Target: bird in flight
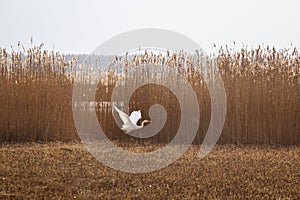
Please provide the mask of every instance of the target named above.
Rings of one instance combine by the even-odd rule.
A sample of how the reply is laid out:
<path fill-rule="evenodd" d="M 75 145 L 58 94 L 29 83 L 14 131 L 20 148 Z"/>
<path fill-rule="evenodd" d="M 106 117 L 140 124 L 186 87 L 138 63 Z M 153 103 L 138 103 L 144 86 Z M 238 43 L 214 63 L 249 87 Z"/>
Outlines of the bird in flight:
<path fill-rule="evenodd" d="M 136 111 L 133 111 L 129 116 L 114 105 L 113 106 L 113 107 L 118 113 L 123 123 L 122 127 L 121 128 L 124 132 L 128 134 L 128 133 L 133 131 L 135 130 L 142 129 L 140 128 L 144 127 L 144 123 L 149 123 L 152 121 L 148 120 L 144 120 L 141 125 L 137 125 L 138 120 L 141 119 L 141 112 L 140 110 Z"/>

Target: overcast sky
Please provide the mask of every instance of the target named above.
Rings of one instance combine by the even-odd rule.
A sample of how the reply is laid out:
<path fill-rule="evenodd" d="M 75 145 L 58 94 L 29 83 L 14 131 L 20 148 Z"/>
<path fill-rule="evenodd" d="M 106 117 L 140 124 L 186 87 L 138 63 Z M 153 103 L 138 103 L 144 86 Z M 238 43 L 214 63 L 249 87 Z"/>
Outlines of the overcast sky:
<path fill-rule="evenodd" d="M 243 44 L 251 47 L 263 43 L 280 47 L 288 47 L 292 45 L 300 48 L 300 5 L 299 0 L 244 0 L 214 0 L 198 1 L 184 0 L 180 1 L 170 0 L 125 0 L 115 1 L 111 0 L 95 1 L 80 1 L 72 0 L 68 1 L 56 0 L 49 1 L 35 0 L 18 1 L 10 0 L 0 0 L 0 17 L 1 21 L 0 40 L 0 46 L 9 49 L 11 45 L 16 46 L 19 41 L 29 48 L 31 35 L 36 45 L 44 41 L 46 49 L 53 49 L 62 53 L 89 53 L 106 40 L 120 33 L 140 28 L 160 28 L 172 30 L 183 34 L 194 40 L 204 49 L 208 52 L 212 52 L 214 42 L 218 46 L 228 44 L 233 47 L 233 40 L 239 46 Z"/>

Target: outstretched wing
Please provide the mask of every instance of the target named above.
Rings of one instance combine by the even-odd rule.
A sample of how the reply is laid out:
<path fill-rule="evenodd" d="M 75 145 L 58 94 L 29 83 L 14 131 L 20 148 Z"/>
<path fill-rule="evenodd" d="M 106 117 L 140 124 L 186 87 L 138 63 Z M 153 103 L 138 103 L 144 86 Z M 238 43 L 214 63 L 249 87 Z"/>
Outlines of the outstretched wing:
<path fill-rule="evenodd" d="M 128 115 L 119 109 L 114 105 L 113 108 L 114 106 L 114 108 L 118 113 L 120 117 L 124 124 L 126 124 L 130 123 L 130 119 L 129 119 Z"/>
<path fill-rule="evenodd" d="M 129 118 L 131 122 L 132 122 L 135 126 L 140 118 L 141 120 L 141 111 L 140 110 L 138 111 L 133 111 L 130 116 Z"/>

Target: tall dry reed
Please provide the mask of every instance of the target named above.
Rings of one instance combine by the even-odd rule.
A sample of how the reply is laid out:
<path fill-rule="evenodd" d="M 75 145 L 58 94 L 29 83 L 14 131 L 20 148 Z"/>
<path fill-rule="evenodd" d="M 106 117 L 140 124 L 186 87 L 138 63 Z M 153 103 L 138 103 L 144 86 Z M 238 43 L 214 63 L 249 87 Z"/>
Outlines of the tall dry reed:
<path fill-rule="evenodd" d="M 80 80 L 82 84 L 90 84 L 90 76 L 97 75 L 101 81 L 98 84 L 94 105 L 87 102 L 78 102 L 79 106 L 87 113 L 91 109 L 96 109 L 98 120 L 102 127 L 110 138 L 123 139 L 133 139 L 121 132 L 112 118 L 110 101 L 113 89 L 119 79 L 129 73 L 130 69 L 147 63 L 164 64 L 174 68 L 189 81 L 197 96 L 199 104 L 201 118 L 198 133 L 194 143 L 201 143 L 205 135 L 210 121 L 211 109 L 210 97 L 204 79 L 197 70 L 208 71 L 201 65 L 197 65 L 197 54 L 192 56 L 181 51 L 173 54 L 161 55 L 156 55 L 146 52 L 142 55 L 122 58 L 116 57 L 112 63 L 115 67 L 106 72 L 95 70 L 94 66 L 85 71 L 75 57 L 67 61 L 64 56 L 53 52 L 43 50 L 41 46 L 36 46 L 23 52 L 13 52 L 9 55 L 5 49 L 0 49 L 0 141 L 37 141 L 78 139 L 72 117 L 72 87 L 75 80 Z M 227 98 L 227 114 L 223 131 L 219 141 L 221 143 L 300 144 L 300 130 L 299 73 L 300 57 L 296 48 L 292 51 L 285 49 L 278 50 L 267 47 L 259 47 L 255 49 L 242 49 L 238 51 L 233 51 L 222 47 L 216 56 L 211 56 L 209 67 L 217 66 L 224 82 Z M 180 117 L 180 108 L 179 103 L 173 93 L 166 88 L 160 85 L 149 84 L 135 91 L 130 102 L 130 110 L 141 109 L 143 114 L 143 118 L 147 118 L 148 108 L 155 103 L 159 103 L 165 107 L 168 115 L 164 128 L 153 138 L 141 141 L 164 142 L 170 141 L 176 133 L 179 125 Z M 170 81 L 167 76 L 162 76 L 162 81 Z M 205 73 L 205 77 L 214 75 Z"/>

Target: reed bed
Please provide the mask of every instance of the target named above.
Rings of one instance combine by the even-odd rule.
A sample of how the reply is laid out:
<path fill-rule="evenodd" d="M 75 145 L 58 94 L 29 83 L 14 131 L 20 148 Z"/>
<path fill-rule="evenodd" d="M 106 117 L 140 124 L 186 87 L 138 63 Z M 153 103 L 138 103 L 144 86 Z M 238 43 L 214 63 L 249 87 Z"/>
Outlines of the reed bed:
<path fill-rule="evenodd" d="M 72 92 L 72 83 L 66 74 L 66 63 L 63 56 L 51 52 L 43 51 L 41 46 L 36 46 L 27 50 L 27 52 L 13 52 L 9 56 L 5 49 L 0 49 L 0 54 L 1 64 L 0 69 L 1 73 L 0 86 L 0 141 L 41 141 L 67 139 L 72 139 L 76 138 L 75 129 L 72 120 L 71 98 Z"/>
<path fill-rule="evenodd" d="M 185 77 L 195 91 L 201 112 L 200 125 L 194 143 L 201 143 L 205 135 L 210 121 L 211 111 L 210 97 L 205 81 L 214 81 L 214 71 L 218 69 L 224 82 L 227 98 L 227 113 L 224 128 L 218 143 L 283 144 L 281 145 L 300 144 L 300 129 L 299 74 L 300 56 L 297 50 L 277 49 L 268 47 L 252 49 L 229 50 L 228 48 L 221 48 L 217 55 L 206 57 L 206 66 L 198 60 L 204 56 L 198 51 L 193 55 L 180 51 L 164 55 L 156 55 L 150 52 L 139 55 L 115 57 L 107 68 L 94 66 L 85 66 L 82 61 L 76 57 L 67 60 L 64 55 L 45 50 L 39 45 L 24 51 L 8 53 L 5 49 L 0 49 L 0 142 L 19 141 L 78 140 L 72 116 L 72 90 L 75 80 L 88 88 L 91 84 L 96 84 L 97 89 L 94 101 L 84 101 L 76 102 L 77 108 L 83 112 L 88 113 L 94 109 L 97 114 L 98 120 L 108 137 L 117 139 L 130 140 L 137 140 L 121 132 L 112 117 L 111 98 L 114 87 L 122 77 L 130 76 L 131 70 L 141 65 L 152 64 L 166 65 L 176 70 L 179 75 Z M 178 130 L 181 109 L 175 95 L 169 89 L 158 84 L 148 84 L 135 91 L 130 100 L 129 106 L 130 110 L 142 109 L 143 119 L 148 118 L 148 111 L 151 105 L 158 103 L 164 106 L 168 114 L 166 124 L 158 134 L 149 139 L 138 139 L 142 142 L 169 142 Z M 162 70 L 159 76 L 161 82 L 174 81 L 169 79 Z M 101 81 L 96 83 L 92 81 L 95 76 Z M 207 67 L 211 67 L 212 73 L 208 73 Z M 121 102 L 123 94 L 118 94 Z"/>

